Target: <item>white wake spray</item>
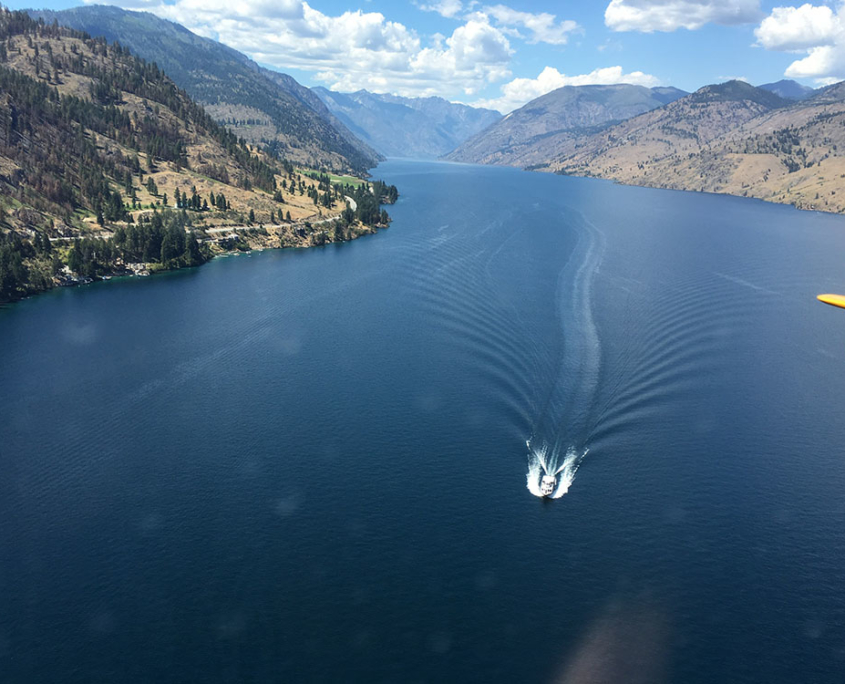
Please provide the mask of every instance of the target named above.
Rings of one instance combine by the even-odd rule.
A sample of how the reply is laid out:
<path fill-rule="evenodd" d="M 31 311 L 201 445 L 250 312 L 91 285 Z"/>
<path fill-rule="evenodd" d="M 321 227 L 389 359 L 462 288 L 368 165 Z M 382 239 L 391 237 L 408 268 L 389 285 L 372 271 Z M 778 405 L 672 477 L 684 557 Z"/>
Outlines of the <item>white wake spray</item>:
<path fill-rule="evenodd" d="M 603 258 L 605 241 L 602 233 L 582 216 L 572 216 L 571 226 L 578 231 L 578 240 L 570 256 L 558 275 L 555 296 L 562 343 L 554 348 L 554 370 L 550 375 L 551 382 L 532 428 L 532 437 L 527 441 L 528 453 L 527 489 L 536 496 L 542 497 L 541 483 L 544 476 L 556 477 L 555 491 L 547 498 L 560 498 L 567 493 L 588 450 L 584 445 L 589 443 L 594 427 L 594 406 L 601 368 L 601 347 L 599 333 L 592 311 L 592 295 L 593 281 Z"/>
<path fill-rule="evenodd" d="M 529 439 L 526 443 L 529 451 L 528 458 L 527 488 L 533 495 L 543 498 L 540 486 L 541 480 L 544 475 L 552 475 L 558 478 L 557 486 L 550 498 L 558 499 L 567 493 L 574 480 L 576 472 L 590 449 L 586 448 L 581 453 L 571 445 L 561 457 L 561 448 L 550 449 L 544 444 L 538 448 L 533 448 Z"/>

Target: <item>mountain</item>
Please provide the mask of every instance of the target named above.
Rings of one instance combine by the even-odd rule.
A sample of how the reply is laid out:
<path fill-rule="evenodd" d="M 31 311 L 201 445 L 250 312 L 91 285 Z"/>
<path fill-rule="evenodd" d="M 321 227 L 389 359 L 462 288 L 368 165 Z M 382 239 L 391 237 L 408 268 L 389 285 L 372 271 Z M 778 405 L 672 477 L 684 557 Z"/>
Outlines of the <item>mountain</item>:
<path fill-rule="evenodd" d="M 3 107 L 2 147 L 4 192 L 46 214 L 60 218 L 69 226 L 74 226 L 74 212 L 101 213 L 112 198 L 115 183 L 132 195 L 143 191 L 132 178 L 154 180 L 160 188 L 170 185 L 162 172 L 177 178 L 196 170 L 233 190 L 275 192 L 276 162 L 250 149 L 183 92 L 155 65 L 138 60 L 124 48 L 70 29 L 37 23 L 24 14 L 1 11 L 0 30 L 5 39 L 0 54 Z M 114 213 L 124 219 L 127 213 L 118 209 Z M 147 198 L 161 195 L 149 192 Z"/>
<path fill-rule="evenodd" d="M 0 9 L 0 303 L 62 283 L 133 270 L 160 270 L 198 265 L 224 243 L 230 248 L 305 246 L 354 238 L 388 222 L 378 203 L 395 200 L 396 188 L 298 171 L 240 139 L 173 83 L 156 64 L 138 59 L 126 48 L 69 28 L 35 21 L 26 13 Z"/>
<path fill-rule="evenodd" d="M 361 172 L 375 165 L 381 156 L 358 139 L 306 88 L 289 76 L 262 68 L 244 55 L 215 41 L 198 36 L 179 25 L 148 13 L 128 11 L 116 7 L 91 5 L 60 11 L 30 11 L 31 16 L 106 38 L 110 42 L 117 41 L 138 56 L 159 66 L 195 100 L 204 105 L 211 115 L 250 142 L 262 145 L 279 156 L 301 164 Z"/>
<path fill-rule="evenodd" d="M 669 104 L 614 125 L 594 135 L 574 140 L 550 163 L 550 167 L 565 173 L 611 177 L 629 182 L 661 178 L 661 183 L 669 183 L 676 163 L 683 157 L 700 153 L 716 140 L 761 115 L 788 104 L 785 100 L 772 93 L 739 81 L 730 81 L 723 84 L 706 86 Z M 717 170 L 708 178 L 715 183 L 721 175 Z"/>
<path fill-rule="evenodd" d="M 845 100 L 845 80 L 831 85 L 815 90 L 812 96 L 806 100 L 806 104 L 810 106 L 829 104 L 837 104 Z"/>
<path fill-rule="evenodd" d="M 347 94 L 335 92 L 319 87 L 312 90 L 338 118 L 360 137 L 378 151 L 388 156 L 427 158 L 436 158 L 453 149 L 468 138 L 501 119 L 499 112 L 449 102 L 439 97 L 411 98 L 376 94 L 363 90 Z"/>
<path fill-rule="evenodd" d="M 676 100 L 688 94 L 687 92 L 671 86 L 667 86 L 663 87 L 659 86 L 650 88 L 653 97 L 662 104 L 667 104 Z"/>
<path fill-rule="evenodd" d="M 800 84 L 793 80 L 785 79 L 776 82 L 760 85 L 759 88 L 772 92 L 782 98 L 792 100 L 804 100 L 810 97 L 817 92 L 815 89 Z"/>
<path fill-rule="evenodd" d="M 561 153 L 571 141 L 611 124 L 660 107 L 685 95 L 683 91 L 673 88 L 649 88 L 633 85 L 610 85 L 566 86 L 535 99 L 467 141 L 444 158 L 454 161 L 521 166 L 542 164 Z"/>
<path fill-rule="evenodd" d="M 636 185 L 733 194 L 795 205 L 801 208 L 845 213 L 845 81 L 820 90 L 804 101 L 786 100 L 769 91 L 738 81 L 708 86 L 661 109 L 649 112 L 572 143 L 566 152 L 548 163 L 547 169 L 566 174 L 601 177 Z"/>

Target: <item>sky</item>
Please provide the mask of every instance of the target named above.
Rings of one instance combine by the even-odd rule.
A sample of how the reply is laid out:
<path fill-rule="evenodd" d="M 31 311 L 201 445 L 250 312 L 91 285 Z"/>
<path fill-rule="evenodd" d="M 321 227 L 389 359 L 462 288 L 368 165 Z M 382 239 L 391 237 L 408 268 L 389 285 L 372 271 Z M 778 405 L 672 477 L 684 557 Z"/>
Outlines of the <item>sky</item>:
<path fill-rule="evenodd" d="M 437 95 L 446 99 L 508 112 L 545 93 L 565 85 L 621 83 L 674 86 L 688 91 L 736 77 L 758 85 L 788 77 L 814 87 L 845 79 L 845 0 L 797 3 L 750 0 L 490 0 L 382 0 L 104 0 L 124 8 L 151 12 L 237 49 L 263 65 L 290 74 L 307 86 L 321 85 L 344 93 L 360 89 L 413 97 Z M 63 9 L 81 4 L 78 0 L 41 0 L 40 8 Z M 33 6 L 32 0 L 4 0 L 13 10 Z"/>

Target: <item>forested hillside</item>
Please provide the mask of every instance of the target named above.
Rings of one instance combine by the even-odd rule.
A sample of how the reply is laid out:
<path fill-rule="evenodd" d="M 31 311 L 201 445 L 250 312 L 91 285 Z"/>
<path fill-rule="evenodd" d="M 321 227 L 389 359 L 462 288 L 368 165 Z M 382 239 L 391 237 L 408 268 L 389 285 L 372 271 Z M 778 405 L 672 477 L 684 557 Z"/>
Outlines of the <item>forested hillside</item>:
<path fill-rule="evenodd" d="M 128 11 L 116 7 L 92 5 L 60 11 L 32 10 L 29 14 L 48 23 L 54 22 L 120 43 L 138 56 L 157 65 L 193 99 L 203 105 L 214 118 L 251 143 L 259 145 L 296 163 L 330 170 L 364 172 L 379 161 L 379 155 L 360 140 L 329 112 L 319 99 L 289 76 L 263 69 L 243 54 L 218 42 L 198 36 L 179 25 L 148 13 Z"/>
<path fill-rule="evenodd" d="M 290 163 L 262 153 L 222 125 L 177 87 L 157 66 L 132 56 L 127 48 L 81 32 L 31 19 L 26 13 L 0 10 L 0 301 L 6 301 L 65 282 L 114 273 L 194 265 L 206 259 L 215 249 L 256 246 L 304 246 L 351 238 L 387 222 L 386 216 L 344 211 L 347 201 L 341 183 L 324 183 Z"/>

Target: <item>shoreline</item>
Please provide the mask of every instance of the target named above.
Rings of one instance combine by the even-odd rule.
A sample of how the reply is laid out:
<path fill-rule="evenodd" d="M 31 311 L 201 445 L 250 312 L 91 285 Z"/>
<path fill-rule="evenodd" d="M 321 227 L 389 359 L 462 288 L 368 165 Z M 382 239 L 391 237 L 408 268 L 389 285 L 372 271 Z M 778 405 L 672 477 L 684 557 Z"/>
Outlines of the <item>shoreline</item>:
<path fill-rule="evenodd" d="M 318 191 L 329 183 L 325 175 L 300 181 L 299 194 L 294 194 L 291 180 L 291 196 L 303 200 L 297 205 L 278 200 L 282 206 L 297 207 L 298 216 L 283 218 L 281 209 L 269 212 L 269 221 L 258 220 L 251 209 L 248 222 L 243 215 L 237 217 L 208 215 L 208 209 L 194 210 L 190 215 L 185 208 L 154 210 L 143 219 L 101 223 L 98 230 L 56 235 L 51 223 L 50 232 L 32 229 L 0 233 L 0 242 L 7 268 L 0 292 L 0 307 L 61 287 L 74 287 L 116 277 L 142 277 L 199 266 L 217 256 L 268 249 L 309 248 L 350 241 L 388 227 L 392 221 L 383 206 L 393 204 L 399 196 L 396 187 L 379 181 L 362 181 L 356 189 L 351 186 L 328 187 L 321 196 Z M 307 195 L 309 213 L 301 204 L 306 200 L 306 188 L 310 188 Z M 205 222 L 212 217 L 219 220 Z"/>
<path fill-rule="evenodd" d="M 788 207 L 804 212 L 814 212 L 832 216 L 845 216 L 845 207 L 816 206 L 810 203 L 804 203 L 801 198 L 789 199 L 788 195 L 766 196 L 759 194 L 751 194 L 746 187 L 742 193 L 706 188 L 683 187 L 678 185 L 663 183 L 637 183 L 609 176 L 585 175 L 558 172 L 545 169 L 522 169 L 530 172 L 547 173 L 563 177 L 605 181 L 621 186 L 656 190 L 660 190 L 726 197 L 733 197 L 738 199 L 759 201 L 769 205 Z"/>
<path fill-rule="evenodd" d="M 123 269 L 92 276 L 81 276 L 70 274 L 54 277 L 51 287 L 28 293 L 18 298 L 0 303 L 0 309 L 58 289 L 68 289 L 117 279 L 132 278 L 143 278 L 195 268 L 199 268 L 215 259 L 273 250 L 298 249 L 308 249 L 348 242 L 377 233 L 389 227 L 389 223 L 370 226 L 363 224 L 348 226 L 349 233 L 339 240 L 336 233 L 332 235 L 326 230 L 314 230 L 315 226 L 336 223 L 343 218 L 339 215 L 319 218 L 313 222 L 305 221 L 294 224 L 263 226 L 227 226 L 201 231 L 207 234 L 211 230 L 232 231 L 221 238 L 204 237 L 201 243 L 219 246 L 227 240 L 240 241 L 247 245 L 247 249 L 230 248 L 212 252 L 205 260 L 199 263 L 168 268 L 154 262 L 125 265 Z M 284 244 L 280 229 L 287 228 L 297 231 L 307 231 L 306 225 L 311 227 L 311 232 L 304 232 L 298 241 Z M 266 244 L 276 237 L 279 244 Z M 267 233 L 267 228 L 277 229 L 274 234 Z M 78 236 L 71 240 L 84 240 L 86 236 Z M 255 243 L 250 243 L 249 238 L 253 238 Z M 240 230 L 248 234 L 239 235 Z"/>

